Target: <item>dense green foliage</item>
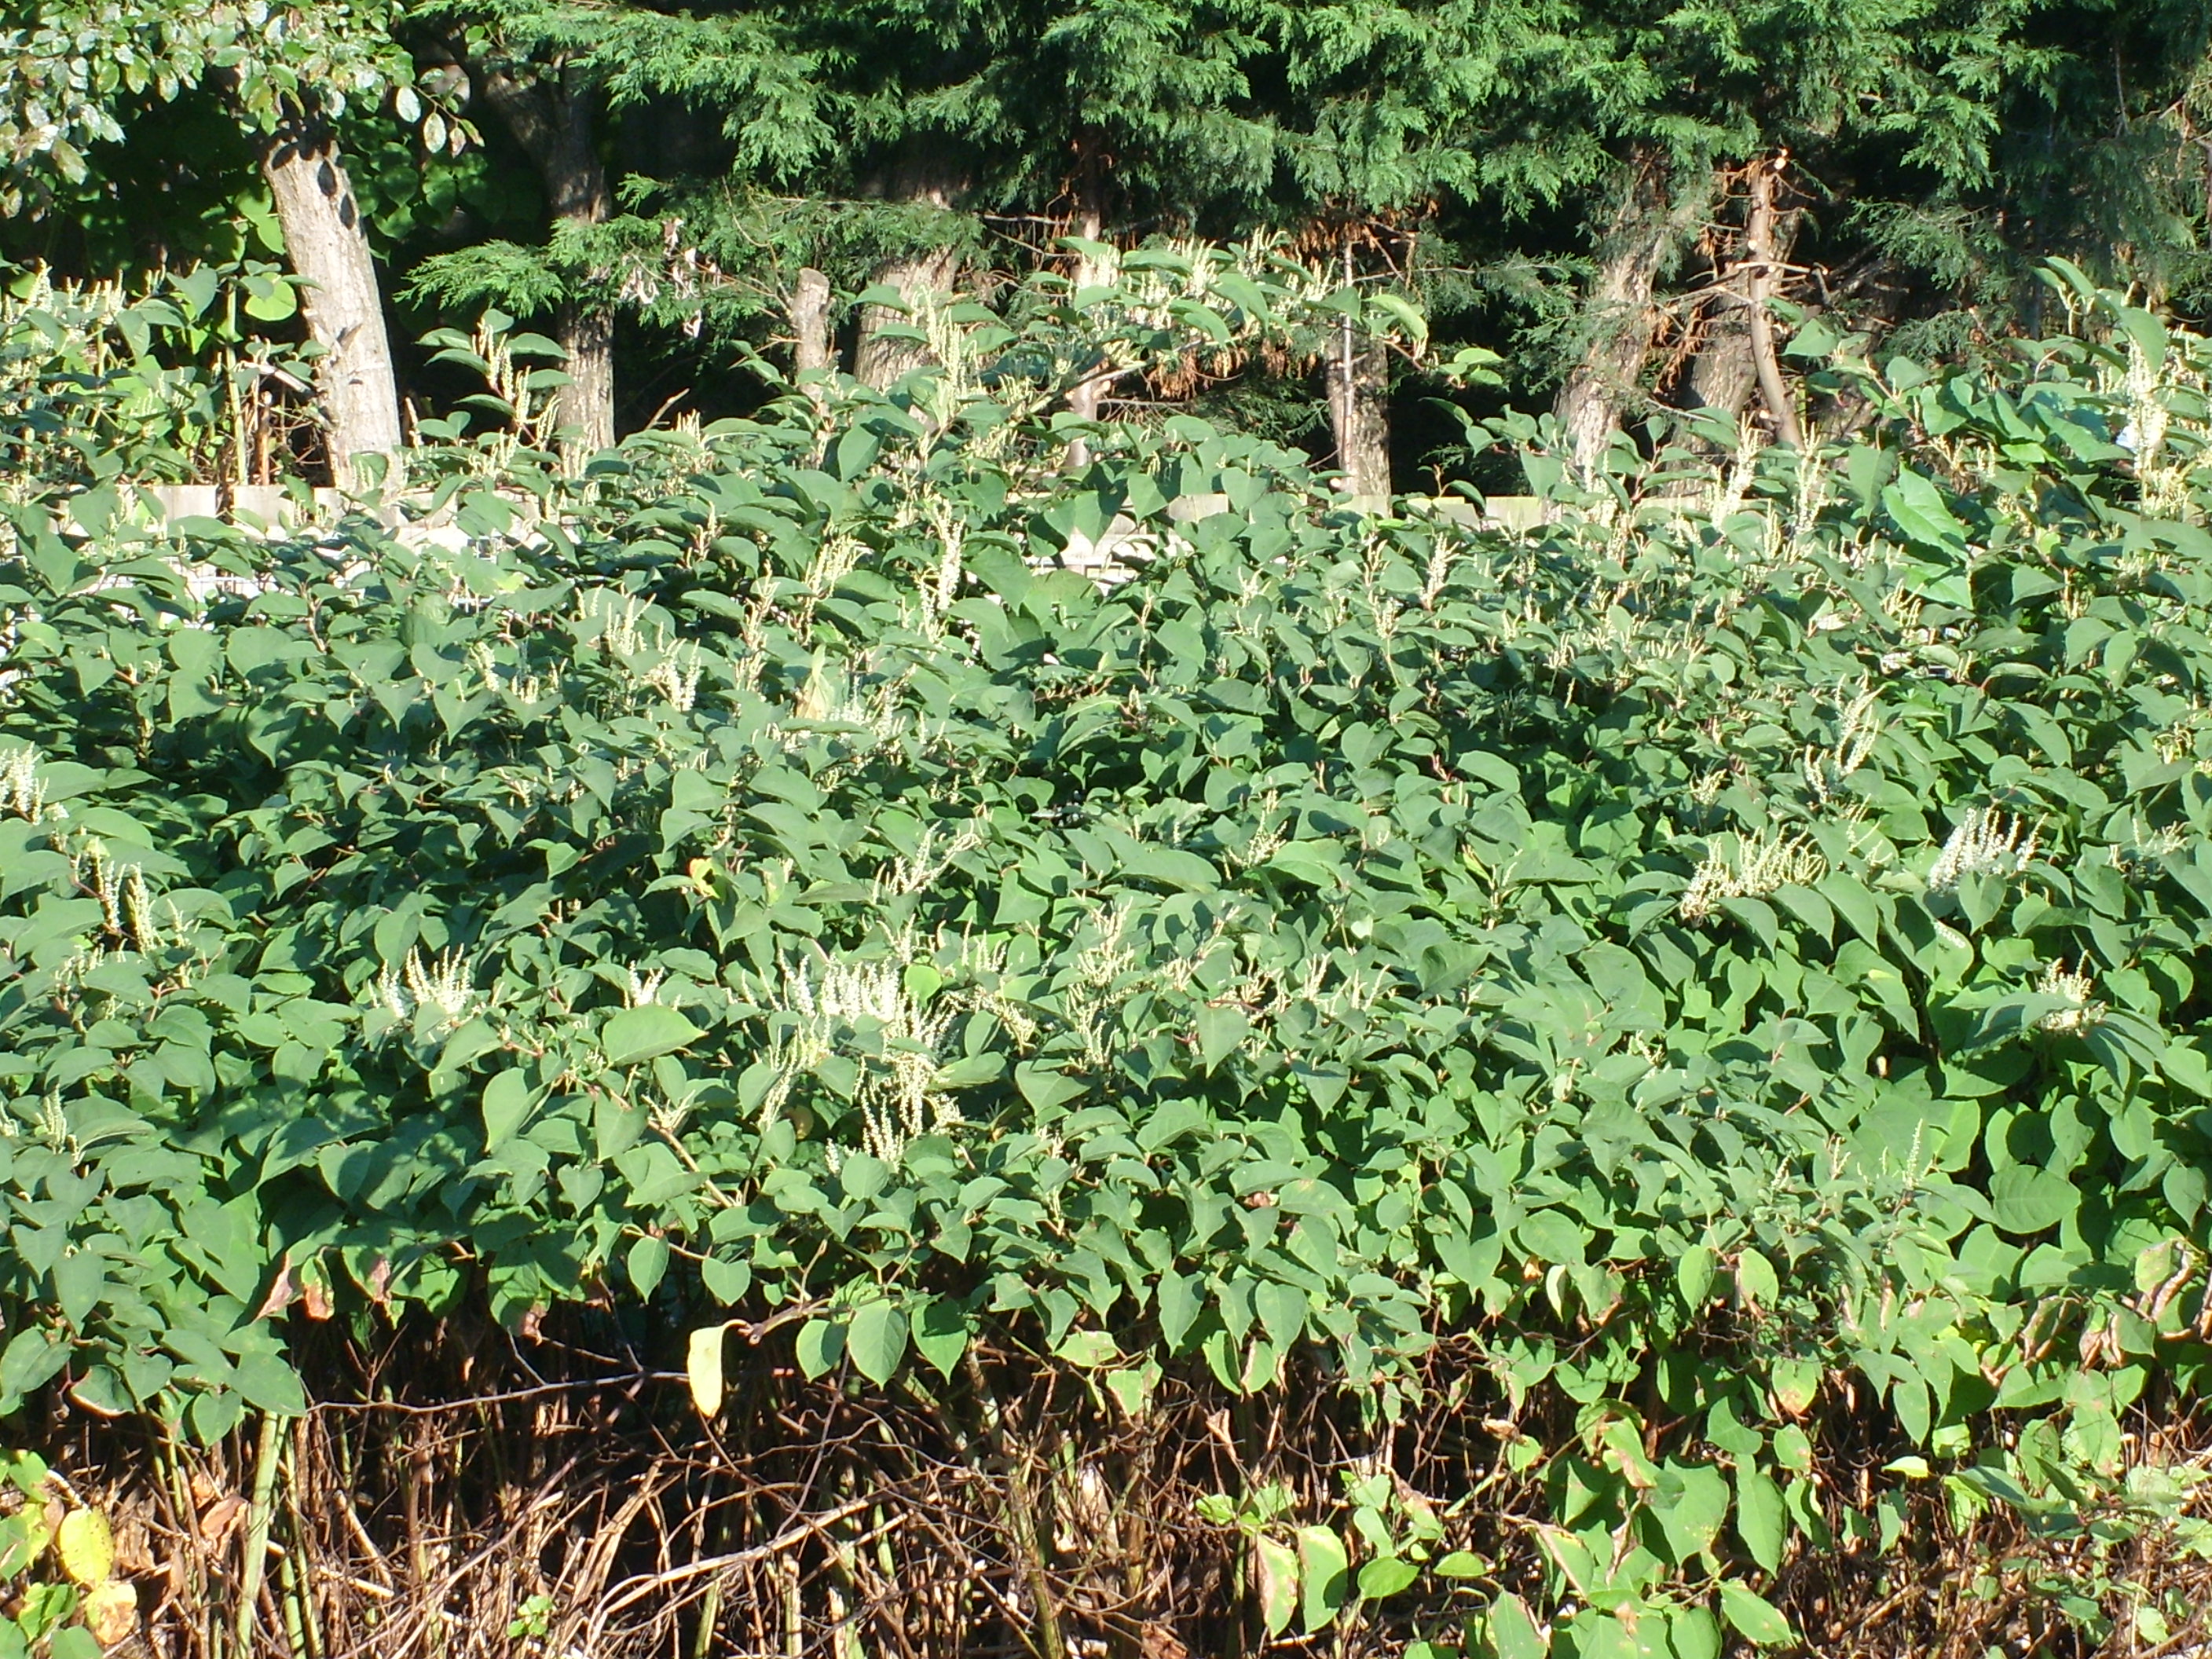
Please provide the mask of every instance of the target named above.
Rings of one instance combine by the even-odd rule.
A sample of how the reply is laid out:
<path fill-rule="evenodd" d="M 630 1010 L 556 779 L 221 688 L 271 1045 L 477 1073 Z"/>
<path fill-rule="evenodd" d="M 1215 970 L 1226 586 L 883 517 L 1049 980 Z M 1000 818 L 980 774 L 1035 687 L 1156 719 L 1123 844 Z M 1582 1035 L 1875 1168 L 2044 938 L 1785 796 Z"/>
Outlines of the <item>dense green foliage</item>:
<path fill-rule="evenodd" d="M 395 8 L 339 3 L 284 9 L 258 1 L 183 5 L 173 0 L 94 0 L 88 3 L 12 5 L 0 15 L 0 43 L 8 53 L 6 75 L 0 81 L 0 205 L 12 214 L 55 185 L 82 186 L 92 177 L 88 151 L 125 137 L 121 117 L 149 104 L 165 104 L 213 84 L 224 89 L 241 125 L 266 131 L 302 104 L 343 115 L 350 101 L 400 115 L 409 125 L 434 118 L 424 137 L 441 148 L 447 131 L 442 113 L 425 108 L 405 52 L 392 35 Z"/>
<path fill-rule="evenodd" d="M 2212 926 L 2209 348 L 2063 272 L 2071 329 L 1978 378 L 1837 357 L 1814 373 L 1875 398 L 1881 418 L 1850 445 L 1620 465 L 1529 534 L 1348 513 L 1296 456 L 1187 418 L 1104 431 L 1072 475 L 1031 338 L 938 320 L 939 368 L 719 426 L 640 434 L 571 477 L 511 435 L 445 428 L 442 533 L 354 516 L 319 533 L 140 529 L 126 492 L 18 479 L 0 575 L 9 623 L 0 732 L 2 1407 L 54 1382 L 94 1412 L 153 1411 L 205 1437 L 303 1406 L 287 1331 L 483 1300 L 507 1323 L 586 1300 L 681 1316 L 702 1404 L 719 1392 L 720 1317 L 793 1322 L 799 1365 L 881 1383 L 950 1371 L 980 1329 L 1096 1370 L 1136 1410 L 1164 1365 L 1262 1393 L 1315 1366 L 1386 1413 L 1419 1408 L 1407 1366 L 1438 1340 L 1473 1343 L 1472 1398 L 1549 1492 L 1547 1626 L 1559 1651 L 1702 1653 L 1787 1634 L 1759 1588 L 1797 1547 L 1832 1540 L 1815 1474 L 1838 1437 L 1888 1444 L 1899 1482 L 1940 1466 L 1964 1503 L 2118 1473 L 2120 1412 L 2149 1387 L 2189 1389 L 2204 1358 L 2208 1058 L 2199 971 Z M 1282 1516 L 1259 1493 L 1219 1518 L 1250 1531 L 1268 1625 L 1335 1618 L 1352 1596 L 1456 1595 L 1484 1650 L 1538 1651 L 1528 1609 L 1470 1554 L 1422 1581 L 1402 1519 Z M 1137 526 L 1114 583 L 1070 570 L 1121 514 Z M 1890 1492 L 1845 1524 L 1887 1548 L 1906 1510 Z M 1573 1434 L 1540 1444 L 1510 1425 L 1565 1400 Z"/>
<path fill-rule="evenodd" d="M 245 332 L 257 323 L 282 322 L 297 309 L 295 283 L 262 261 L 244 262 L 168 275 L 134 295 L 114 284 L 58 287 L 40 273 L 19 280 L 0 307 L 0 490 L 12 499 L 44 498 L 59 486 L 131 486 L 236 475 L 259 427 L 264 383 L 279 377 L 296 386 L 309 369 L 294 353 Z"/>
<path fill-rule="evenodd" d="M 597 1332 L 665 1370 L 646 1413 L 736 1411 L 750 1380 L 868 1410 L 901 1454 L 992 1462 L 1002 1516 L 939 1559 L 1003 1547 L 1041 1659 L 1061 1659 L 1050 1555 L 1023 1484 L 1066 1451 L 1066 1486 L 1203 1422 L 1231 1460 L 1150 1488 L 1192 1525 L 1104 1574 L 1221 1602 L 1219 1632 L 1522 1658 L 1768 1647 L 1930 1565 L 1933 1534 L 1996 1505 L 2039 1542 L 2001 1571 L 2088 1635 L 2173 1646 L 2198 1611 L 2116 1560 L 2133 1539 L 2212 1557 L 2192 1485 L 2134 1431 L 2191 1400 L 2212 1334 L 2203 944 L 2212 926 L 2212 434 L 2203 256 L 2212 19 L 2198 0 L 1279 0 L 591 3 L 564 0 L 0 0 L 0 1415 L 81 1410 L 155 1425 L 165 1487 L 258 1444 L 234 1607 L 207 1613 L 200 1652 L 248 1651 L 289 1423 L 362 1378 L 314 1360 L 458 1323 Z M 100 1511 L 27 1457 L 0 1467 L 0 1651 L 85 1652 L 137 1623 L 127 1583 L 73 1550 Z M 1529 483 L 1547 511 L 1525 532 L 1381 495 L 1395 471 Z M 822 1532 L 828 1578 L 783 1607 L 787 1649 L 814 1594 L 845 1654 L 846 1542 Z M 1023 1453 L 999 1431 L 1066 1392 L 1097 1414 Z M 198 483 L 232 522 L 162 517 L 139 487 Z M 510 1637 L 552 1639 L 547 1584 L 515 1581 Z M 297 1553 L 283 1589 L 300 1654 L 320 1569 Z M 442 1613 L 409 1489 L 413 1593 Z M 1476 419 L 1474 386 L 1559 412 Z M 386 349 L 386 301 L 423 349 Z"/>

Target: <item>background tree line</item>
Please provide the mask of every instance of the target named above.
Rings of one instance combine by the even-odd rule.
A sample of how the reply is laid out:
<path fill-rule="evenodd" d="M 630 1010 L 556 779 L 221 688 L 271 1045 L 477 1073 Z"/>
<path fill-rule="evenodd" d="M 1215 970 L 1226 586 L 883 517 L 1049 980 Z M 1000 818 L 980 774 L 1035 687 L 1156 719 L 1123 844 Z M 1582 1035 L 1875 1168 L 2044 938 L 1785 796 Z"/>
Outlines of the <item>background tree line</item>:
<path fill-rule="evenodd" d="M 1573 456 L 1587 464 L 1650 401 L 1717 408 L 1795 437 L 1802 392 L 1784 377 L 1778 345 L 1807 319 L 1889 334 L 1900 349 L 1966 356 L 2039 325 L 2035 261 L 2057 252 L 2188 316 L 2212 308 L 2203 238 L 2212 199 L 2212 21 L 2194 0 L 969 0 L 657 5 L 540 0 L 182 4 L 173 0 L 0 5 L 0 257 L 84 276 L 282 256 L 301 282 L 300 316 L 258 319 L 316 343 L 319 412 L 337 458 L 399 448 L 405 399 L 436 385 L 407 340 L 491 303 L 555 334 L 569 356 L 562 417 L 586 452 L 672 405 L 727 412 L 761 394 L 745 348 L 788 371 L 838 368 L 884 386 L 920 350 L 890 295 L 968 291 L 1046 265 L 1082 289 L 1122 248 L 1152 238 L 1275 236 L 1349 290 L 1405 297 L 1433 317 L 1435 343 L 1480 343 L 1504 355 L 1509 401 L 1553 405 Z M 1075 413 L 1194 401 L 1332 458 L 1362 493 L 1465 470 L 1432 369 L 1344 323 L 1172 374 L 1079 381 Z"/>

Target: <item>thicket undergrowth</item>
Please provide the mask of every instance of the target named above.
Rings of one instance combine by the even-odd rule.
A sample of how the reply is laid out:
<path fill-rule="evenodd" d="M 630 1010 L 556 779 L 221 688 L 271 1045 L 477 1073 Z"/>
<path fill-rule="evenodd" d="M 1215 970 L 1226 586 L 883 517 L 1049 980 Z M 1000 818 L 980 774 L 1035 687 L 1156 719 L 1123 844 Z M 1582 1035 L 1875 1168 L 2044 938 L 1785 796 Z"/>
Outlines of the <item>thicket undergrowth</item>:
<path fill-rule="evenodd" d="M 863 1389 L 962 1390 L 975 1344 L 1026 1348 L 1139 1419 L 1168 1376 L 1260 1399 L 1321 1379 L 1380 1423 L 1442 1410 L 1424 1356 L 1444 1340 L 1473 1362 L 1449 1404 L 1534 1503 L 1513 1520 L 1357 1468 L 1330 1502 L 1255 1477 L 1205 1511 L 1243 1551 L 1246 1634 L 1425 1642 L 1439 1653 L 1703 1656 L 1793 1639 L 1772 1587 L 1803 1553 L 1905 1548 L 1932 1492 L 1955 1514 L 2010 1504 L 2045 1530 L 2189 1527 L 2187 1472 L 2130 1470 L 2131 1406 L 2192 1397 L 2207 1348 L 2209 1051 L 2199 974 L 2212 933 L 2212 474 L 2203 463 L 2212 349 L 2058 272 L 2076 326 L 1986 379 L 1833 357 L 1812 383 L 1872 405 L 1863 430 L 1805 457 L 1690 421 L 1589 481 L 1528 461 L 1558 517 L 1528 533 L 1351 511 L 1299 458 L 1188 418 L 1089 429 L 1086 460 L 957 330 L 892 394 L 791 395 L 760 420 L 642 434 L 570 476 L 548 454 L 454 424 L 438 494 L 458 532 L 434 540 L 359 512 L 322 531 L 145 530 L 124 489 L 14 485 L 0 581 L 9 618 L 0 710 L 0 1412 L 52 1395 L 208 1443 L 309 1406 L 289 1355 L 304 1322 L 379 1322 L 478 1302 L 517 1331 L 566 1305 L 647 1319 L 702 1410 L 769 1352 Z M 2087 1637 L 2164 1640 L 2197 1609 L 2085 1568 L 2052 1592 Z M 1116 538 L 1120 581 L 1060 567 Z"/>

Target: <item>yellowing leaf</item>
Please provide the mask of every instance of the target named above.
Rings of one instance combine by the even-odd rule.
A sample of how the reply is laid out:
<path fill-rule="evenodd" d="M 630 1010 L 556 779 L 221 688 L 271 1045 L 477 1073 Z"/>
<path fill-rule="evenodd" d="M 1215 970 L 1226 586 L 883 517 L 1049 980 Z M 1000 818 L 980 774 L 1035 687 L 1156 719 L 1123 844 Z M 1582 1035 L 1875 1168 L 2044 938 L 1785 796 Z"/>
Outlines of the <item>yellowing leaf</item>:
<path fill-rule="evenodd" d="M 137 1589 L 126 1581 L 111 1578 L 90 1589 L 81 1610 L 82 1623 L 93 1637 L 104 1648 L 113 1649 L 135 1633 L 138 1624 Z"/>
<path fill-rule="evenodd" d="M 1332 1624 L 1351 1591 L 1348 1553 L 1334 1528 L 1315 1525 L 1302 1528 L 1297 1535 L 1302 1593 L 1303 1628 L 1310 1634 Z"/>
<path fill-rule="evenodd" d="M 1817 1395 L 1823 1376 L 1819 1362 L 1805 1358 L 1784 1358 L 1774 1362 L 1771 1373 L 1771 1387 L 1774 1403 L 1782 1413 L 1792 1418 L 1802 1417 L 1808 1410 Z"/>
<path fill-rule="evenodd" d="M 1255 1540 L 1255 1589 L 1260 1601 L 1263 1626 L 1269 1637 L 1279 1635 L 1288 1628 L 1297 1609 L 1298 1584 L 1298 1558 L 1290 1547 L 1264 1536 Z"/>
<path fill-rule="evenodd" d="M 112 1532 L 106 1516 L 94 1510 L 79 1510 L 70 1512 L 60 1523 L 56 1538 L 57 1553 L 66 1574 L 80 1585 L 90 1587 L 102 1583 L 112 1576 L 115 1555 Z"/>
<path fill-rule="evenodd" d="M 695 1406 L 702 1416 L 712 1418 L 719 1410 L 726 1392 L 723 1358 L 726 1325 L 718 1324 L 692 1331 L 688 1344 L 686 1373 Z"/>

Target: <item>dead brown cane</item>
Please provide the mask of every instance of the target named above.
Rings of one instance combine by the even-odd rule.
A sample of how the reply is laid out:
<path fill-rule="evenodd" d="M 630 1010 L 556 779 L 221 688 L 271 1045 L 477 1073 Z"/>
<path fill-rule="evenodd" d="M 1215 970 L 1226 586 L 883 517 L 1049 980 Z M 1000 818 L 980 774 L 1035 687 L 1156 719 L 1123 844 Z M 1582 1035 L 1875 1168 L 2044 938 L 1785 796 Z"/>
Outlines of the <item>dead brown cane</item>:
<path fill-rule="evenodd" d="M 1750 169 L 1752 198 L 1746 242 L 1750 330 L 1758 380 L 1779 441 L 1793 447 L 1802 447 L 1803 436 L 1796 408 L 1780 370 L 1769 306 L 1776 266 L 1773 245 L 1777 211 L 1777 186 L 1787 167 L 1790 155 L 1784 150 Z"/>

